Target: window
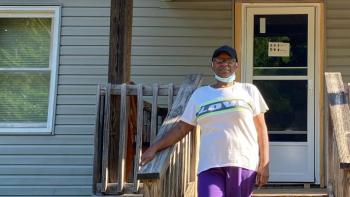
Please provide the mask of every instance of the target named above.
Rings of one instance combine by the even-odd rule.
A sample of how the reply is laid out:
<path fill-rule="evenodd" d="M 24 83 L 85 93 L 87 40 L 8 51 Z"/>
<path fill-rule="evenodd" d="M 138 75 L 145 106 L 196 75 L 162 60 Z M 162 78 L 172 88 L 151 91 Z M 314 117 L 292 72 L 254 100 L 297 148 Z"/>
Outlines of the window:
<path fill-rule="evenodd" d="M 12 134 L 21 133 L 48 133 L 52 132 L 54 118 L 54 114 L 58 60 L 58 46 L 60 8 L 56 6 L 38 6 L 34 7 L 26 6 L 2 6 L 0 9 L 0 108 L 0 133 L 8 133 Z"/>

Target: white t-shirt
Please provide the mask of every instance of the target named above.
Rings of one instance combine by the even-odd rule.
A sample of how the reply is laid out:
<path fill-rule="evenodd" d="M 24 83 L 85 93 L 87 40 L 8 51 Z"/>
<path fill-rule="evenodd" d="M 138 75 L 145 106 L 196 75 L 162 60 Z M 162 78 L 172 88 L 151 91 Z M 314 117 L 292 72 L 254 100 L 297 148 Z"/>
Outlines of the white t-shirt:
<path fill-rule="evenodd" d="M 209 86 L 203 86 L 194 91 L 189 101 L 181 118 L 182 121 L 192 125 L 199 125 L 201 134 L 200 141 L 200 147 L 198 173 L 214 167 L 234 166 L 256 171 L 259 163 L 259 150 L 257 136 L 257 132 L 253 120 L 253 116 L 266 112 L 268 108 L 262 96 L 257 88 L 253 84 L 239 83 L 236 82 L 233 86 L 225 88 L 213 88 Z"/>

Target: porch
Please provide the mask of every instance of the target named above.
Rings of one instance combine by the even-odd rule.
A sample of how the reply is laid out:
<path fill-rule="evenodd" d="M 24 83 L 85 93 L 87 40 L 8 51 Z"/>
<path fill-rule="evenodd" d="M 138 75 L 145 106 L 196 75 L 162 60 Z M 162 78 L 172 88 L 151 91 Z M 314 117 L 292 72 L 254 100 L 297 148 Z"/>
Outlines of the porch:
<path fill-rule="evenodd" d="M 109 85 L 99 88 L 98 104 L 96 124 L 94 169 L 93 180 L 93 191 L 95 195 L 120 196 L 148 196 L 152 197 L 159 196 L 196 196 L 196 166 L 198 158 L 199 131 L 193 131 L 178 143 L 158 153 L 155 159 L 141 167 L 139 163 L 143 148 L 162 136 L 178 121 L 191 94 L 201 83 L 201 77 L 197 75 L 189 75 L 180 87 L 173 86 L 172 84 L 147 86 L 141 84 L 133 85 L 122 84 L 118 85 Z M 348 103 L 349 93 L 349 86 L 344 86 L 340 73 L 326 73 L 326 83 L 330 109 L 328 141 L 327 164 L 327 183 L 326 188 L 322 188 L 308 184 L 290 185 L 269 185 L 254 192 L 254 196 L 258 197 L 267 196 L 291 196 L 313 196 L 317 197 L 326 196 L 346 197 L 350 195 L 350 159 L 349 146 L 350 116 Z M 119 135 L 112 140 L 110 125 L 115 123 L 110 110 L 110 102 L 116 98 L 120 99 L 120 120 L 117 125 Z M 164 100 L 164 96 L 167 101 L 166 107 L 168 112 L 166 117 L 162 122 L 159 113 L 160 109 L 159 98 Z M 151 105 L 145 108 L 145 99 L 150 101 Z M 111 143 L 117 143 L 118 146 L 111 146 Z M 163 123 L 159 126 L 159 122 Z"/>

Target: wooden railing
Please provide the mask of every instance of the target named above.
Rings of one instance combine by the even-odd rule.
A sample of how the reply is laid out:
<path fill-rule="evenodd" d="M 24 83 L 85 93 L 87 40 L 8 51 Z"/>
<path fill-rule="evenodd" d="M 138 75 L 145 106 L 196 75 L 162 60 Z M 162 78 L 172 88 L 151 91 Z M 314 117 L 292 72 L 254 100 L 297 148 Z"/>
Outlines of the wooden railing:
<path fill-rule="evenodd" d="M 328 173 L 328 186 L 330 194 L 336 197 L 350 197 L 350 123 L 349 100 L 349 85 L 344 86 L 340 73 L 325 73 L 327 92 L 330 112 L 329 123 L 328 144 L 328 165 L 327 169 Z"/>
<path fill-rule="evenodd" d="M 157 123 L 159 117 L 158 96 L 167 96 L 169 110 L 173 101 L 173 96 L 177 94 L 179 88 L 174 86 L 173 84 L 165 85 L 154 84 L 153 86 L 148 86 L 140 84 L 136 85 L 120 84 L 122 85 L 112 85 L 108 84 L 107 86 L 100 86 L 98 90 L 96 125 L 95 138 L 94 164 L 93 181 L 93 193 L 101 195 L 108 194 L 137 193 L 139 189 L 139 182 L 136 175 L 139 168 L 139 161 L 142 148 L 147 148 L 150 142 L 155 136 L 158 127 Z M 110 150 L 111 136 L 110 126 L 113 122 L 110 106 L 112 97 L 120 97 L 120 122 L 117 123 L 120 125 L 119 135 L 119 146 L 118 150 Z M 110 170 L 109 162 L 113 157 L 117 165 L 117 169 Z M 152 105 L 146 105 L 150 104 L 143 98 L 152 96 Z M 111 181 L 111 176 L 117 177 L 117 181 Z"/>
<path fill-rule="evenodd" d="M 194 89 L 199 86 L 200 76 L 196 75 L 189 75 L 180 88 L 172 84 L 166 85 L 155 84 L 152 86 L 148 86 L 140 84 L 134 85 L 127 84 L 99 86 L 97 98 L 97 111 L 94 144 L 93 194 L 98 195 L 107 195 L 131 193 L 139 193 L 140 183 L 137 179 L 137 173 L 139 170 L 140 157 L 143 149 L 147 148 L 151 142 L 155 140 L 157 134 L 165 131 L 158 130 L 160 115 L 157 113 L 160 111 L 159 104 L 159 96 L 166 97 L 168 112 L 172 108 L 171 112 L 167 114 L 169 118 L 164 121 L 171 124 L 177 118 L 171 115 L 181 113 L 182 109 L 179 107 L 174 107 L 174 105 L 179 106 L 175 103 L 187 103 L 188 96 L 185 93 L 191 94 Z M 113 115 L 110 108 L 111 100 L 117 100 L 115 98 L 120 98 L 120 109 L 119 134 L 119 139 L 118 150 L 112 150 L 110 145 L 113 134 L 110 129 L 114 122 Z M 185 155 L 190 152 L 189 146 L 181 146 L 174 155 L 185 158 Z M 110 167 L 110 161 L 115 161 L 116 165 L 116 169 Z M 190 136 L 182 143 L 193 144 L 189 142 Z M 144 101 L 146 97 L 151 100 L 151 104 Z M 173 104 L 173 96 L 179 94 Z M 117 177 L 116 180 L 110 177 Z"/>
<path fill-rule="evenodd" d="M 176 144 L 165 149 L 158 153 L 154 159 L 141 168 L 138 174 L 138 178 L 142 180 L 143 184 L 143 193 L 145 197 L 169 197 L 196 196 L 196 175 L 197 153 L 198 131 L 192 131 L 184 138 Z M 175 125 L 178 121 L 183 112 L 188 100 L 192 93 L 200 84 L 200 76 L 191 76 L 182 84 L 170 112 L 163 123 L 156 138 L 159 139 Z"/>

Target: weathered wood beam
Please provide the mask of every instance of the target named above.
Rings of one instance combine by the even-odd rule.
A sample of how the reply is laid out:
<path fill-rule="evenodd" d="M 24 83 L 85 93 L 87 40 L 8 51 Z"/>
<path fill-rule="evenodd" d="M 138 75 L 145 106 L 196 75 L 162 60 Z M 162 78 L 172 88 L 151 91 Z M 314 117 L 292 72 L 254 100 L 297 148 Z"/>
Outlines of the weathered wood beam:
<path fill-rule="evenodd" d="M 350 169 L 350 116 L 349 107 L 344 85 L 340 73 L 325 73 L 326 81 L 327 92 L 329 104 L 332 123 L 334 131 L 334 135 L 336 142 L 337 147 L 340 161 L 340 168 L 345 168 Z"/>
<path fill-rule="evenodd" d="M 111 7 L 110 11 L 111 15 L 110 20 L 110 31 L 109 54 L 108 79 L 108 82 L 114 84 L 119 84 L 130 81 L 131 50 L 132 26 L 133 4 L 133 0 L 111 0 Z"/>
<path fill-rule="evenodd" d="M 111 0 L 110 19 L 110 39 L 109 54 L 108 77 L 108 82 L 112 84 L 121 84 L 130 80 L 131 48 L 133 5 L 133 0 Z M 110 129 L 110 147 L 109 145 L 110 155 L 108 165 L 109 181 L 110 183 L 117 182 L 118 173 L 117 170 L 119 148 L 120 122 L 120 96 L 114 96 L 111 98 L 110 113 L 111 118 Z"/>

